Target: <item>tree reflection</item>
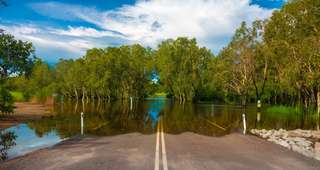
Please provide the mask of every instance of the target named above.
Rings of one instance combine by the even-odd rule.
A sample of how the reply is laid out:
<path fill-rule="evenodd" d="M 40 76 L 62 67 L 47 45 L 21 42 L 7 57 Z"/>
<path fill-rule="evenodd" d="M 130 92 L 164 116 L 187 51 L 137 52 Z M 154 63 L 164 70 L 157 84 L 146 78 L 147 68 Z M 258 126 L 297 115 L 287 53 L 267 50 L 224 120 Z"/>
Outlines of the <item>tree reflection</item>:
<path fill-rule="evenodd" d="M 240 106 L 226 105 L 217 105 L 207 104 L 195 104 L 189 103 L 181 104 L 167 100 L 148 100 L 144 102 L 135 102 L 132 110 L 130 110 L 130 102 L 126 101 L 122 101 L 109 103 L 104 101 L 93 103 L 84 103 L 82 107 L 75 102 L 68 102 L 60 103 L 55 106 L 55 116 L 51 118 L 30 122 L 29 121 L 28 126 L 35 131 L 38 136 L 42 136 L 54 130 L 61 138 L 65 138 L 79 135 L 81 130 L 80 121 L 80 113 L 84 111 L 84 131 L 86 135 L 108 136 L 136 132 L 144 134 L 153 134 L 156 130 L 156 124 L 160 115 L 164 124 L 164 132 L 172 134 L 177 134 L 185 132 L 192 132 L 204 135 L 213 136 L 220 136 L 234 132 L 242 131 L 242 110 Z M 317 120 L 315 116 L 310 116 L 306 115 L 302 120 L 301 116 L 292 114 L 286 115 L 267 113 L 263 110 L 257 112 L 256 106 L 248 106 L 246 110 L 247 128 L 249 130 L 253 128 L 264 129 L 278 129 L 282 128 L 289 129 L 294 129 L 299 128 L 306 129 L 311 129 L 316 127 Z M 301 121 L 305 121 L 304 127 L 301 127 Z"/>
<path fill-rule="evenodd" d="M 212 114 L 212 105 L 197 105 L 190 103 L 186 103 L 182 105 L 177 103 L 173 103 L 170 107 L 166 107 L 163 112 L 164 124 L 165 131 L 168 133 L 177 134 L 185 132 L 192 132 L 204 135 L 215 136 L 221 136 L 229 133 L 235 129 L 232 127 L 238 127 L 239 122 L 239 118 L 237 118 L 228 111 L 230 110 L 223 108 L 215 108 L 215 114 Z"/>
<path fill-rule="evenodd" d="M 16 136 L 14 132 L 10 132 L 10 131 L 8 132 L 0 132 L 0 161 L 2 161 L 8 158 L 8 151 L 12 146 L 16 145 L 15 141 L 17 136 Z"/>
<path fill-rule="evenodd" d="M 29 122 L 28 126 L 35 131 L 38 136 L 42 136 L 47 133 L 53 130 L 57 132 L 60 137 L 65 138 L 77 135 L 79 134 L 81 129 L 80 122 L 80 112 L 84 111 L 84 130 L 85 134 L 92 135 L 114 135 L 135 132 L 146 134 L 154 133 L 154 128 L 151 126 L 153 119 L 149 119 L 148 111 L 148 107 L 142 103 L 136 103 L 132 110 L 130 110 L 130 106 L 125 102 L 115 102 L 113 103 L 107 103 L 99 104 L 99 107 L 93 107 L 94 103 L 89 103 L 80 109 L 79 108 L 75 109 L 76 102 L 74 105 L 67 103 L 63 106 L 64 108 L 63 112 L 61 112 L 61 106 L 57 106 L 57 110 L 54 117 L 37 121 Z"/>

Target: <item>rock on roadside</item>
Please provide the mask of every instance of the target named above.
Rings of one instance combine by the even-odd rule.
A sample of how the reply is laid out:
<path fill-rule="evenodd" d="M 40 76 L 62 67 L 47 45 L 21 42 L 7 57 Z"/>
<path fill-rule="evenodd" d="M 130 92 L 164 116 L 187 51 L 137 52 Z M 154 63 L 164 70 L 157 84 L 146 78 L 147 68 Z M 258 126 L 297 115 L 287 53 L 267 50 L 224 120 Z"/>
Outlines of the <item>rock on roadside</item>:
<path fill-rule="evenodd" d="M 306 130 L 297 129 L 288 131 L 283 129 L 275 130 L 274 129 L 270 130 L 260 129 L 262 130 L 255 129 L 251 129 L 250 132 L 255 135 L 263 138 L 269 141 L 277 144 L 304 155 L 308 157 L 311 157 L 320 160 L 320 131 Z"/>

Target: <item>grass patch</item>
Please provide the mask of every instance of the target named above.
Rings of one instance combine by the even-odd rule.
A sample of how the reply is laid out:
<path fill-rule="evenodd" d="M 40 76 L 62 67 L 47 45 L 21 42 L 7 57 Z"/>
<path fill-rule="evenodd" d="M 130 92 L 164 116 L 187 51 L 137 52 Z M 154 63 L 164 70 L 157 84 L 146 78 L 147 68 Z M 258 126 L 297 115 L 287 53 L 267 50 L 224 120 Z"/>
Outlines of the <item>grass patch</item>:
<path fill-rule="evenodd" d="M 298 107 L 293 107 L 287 106 L 280 105 L 276 106 L 272 106 L 267 108 L 265 112 L 266 112 L 268 117 L 275 119 L 284 119 L 293 121 L 294 120 L 299 120 L 303 113 L 302 109 Z"/>
<path fill-rule="evenodd" d="M 270 128 L 271 127 L 276 127 L 276 129 L 282 128 L 293 129 L 302 128 L 313 129 L 315 126 L 317 121 L 319 121 L 319 120 L 316 113 L 315 115 L 315 109 L 311 107 L 307 108 L 303 108 L 298 106 L 288 106 L 279 105 L 275 106 L 271 106 L 265 109 L 262 114 L 263 118 L 266 124 L 265 126 Z M 263 113 L 264 113 L 266 114 L 264 116 Z"/>
<path fill-rule="evenodd" d="M 167 93 L 163 92 L 162 92 L 155 93 L 155 96 L 160 97 L 166 97 L 167 95 Z"/>
<path fill-rule="evenodd" d="M 25 101 L 26 100 L 23 93 L 21 92 L 15 91 L 11 91 L 10 93 L 14 100 L 14 101 L 19 102 Z"/>
<path fill-rule="evenodd" d="M 156 92 L 158 93 L 153 93 L 155 94 L 148 96 L 152 98 L 161 97 L 166 98 L 167 97 L 167 93 L 163 92 Z"/>
<path fill-rule="evenodd" d="M 285 106 L 279 105 L 281 106 L 272 106 L 267 108 L 266 111 L 268 113 L 282 114 L 286 115 L 291 114 L 299 114 L 303 111 L 301 109 L 297 107 L 293 107 Z"/>

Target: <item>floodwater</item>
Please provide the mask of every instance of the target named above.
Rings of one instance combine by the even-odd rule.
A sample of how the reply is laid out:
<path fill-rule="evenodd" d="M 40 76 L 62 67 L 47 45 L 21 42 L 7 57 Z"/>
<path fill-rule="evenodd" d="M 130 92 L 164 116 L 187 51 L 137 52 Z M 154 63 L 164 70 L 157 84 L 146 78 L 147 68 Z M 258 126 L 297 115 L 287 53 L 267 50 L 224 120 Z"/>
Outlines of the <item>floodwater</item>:
<path fill-rule="evenodd" d="M 268 113 L 263 108 L 259 113 L 254 105 L 248 106 L 244 111 L 240 106 L 232 105 L 223 105 L 208 103 L 193 104 L 189 103 L 181 104 L 162 98 L 152 98 L 141 102 L 134 102 L 130 103 L 130 101 L 107 103 L 88 103 L 84 104 L 67 101 L 56 103 L 53 117 L 30 122 L 6 129 L 5 131 L 10 131 L 15 133 L 17 137 L 15 141 L 17 144 L 7 151 L 9 159 L 35 150 L 53 145 L 71 137 L 80 135 L 81 129 L 80 112 L 84 113 L 83 123 L 84 121 L 83 131 L 85 135 L 109 136 L 136 132 L 144 134 L 152 134 L 156 132 L 156 125 L 160 118 L 164 121 L 164 132 L 172 134 L 179 134 L 185 132 L 190 132 L 210 136 L 222 136 L 231 133 L 241 133 L 243 130 L 243 120 L 242 113 L 246 113 L 246 126 L 248 131 L 253 128 L 264 129 L 295 129 L 299 128 L 304 129 L 315 129 L 320 121 L 313 115 L 296 115 L 284 116 L 280 114 Z"/>

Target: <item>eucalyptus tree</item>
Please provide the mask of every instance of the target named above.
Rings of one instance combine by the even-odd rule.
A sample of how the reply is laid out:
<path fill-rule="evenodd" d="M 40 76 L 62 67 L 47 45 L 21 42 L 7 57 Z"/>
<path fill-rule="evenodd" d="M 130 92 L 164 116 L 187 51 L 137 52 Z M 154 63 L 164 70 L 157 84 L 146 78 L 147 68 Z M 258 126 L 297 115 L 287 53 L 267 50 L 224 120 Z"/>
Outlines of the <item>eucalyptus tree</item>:
<path fill-rule="evenodd" d="M 74 98 L 78 101 L 79 98 L 82 97 L 82 93 L 84 90 L 84 85 L 85 79 L 87 75 L 85 73 L 86 68 L 85 70 L 86 65 L 84 64 L 83 59 L 79 59 L 74 61 L 75 60 L 60 60 L 56 67 L 56 72 L 58 91 L 61 94 L 70 98 Z"/>
<path fill-rule="evenodd" d="M 265 21 L 258 20 L 253 22 L 251 28 L 248 29 L 248 31 L 249 47 L 247 48 L 250 48 L 252 53 L 253 53 L 248 63 L 251 70 L 251 78 L 255 93 L 258 104 L 263 97 L 265 92 L 265 90 L 271 69 L 273 64 L 271 59 L 272 55 L 269 51 L 268 46 L 263 42 L 264 28 L 266 21 Z"/>
<path fill-rule="evenodd" d="M 73 88 L 71 82 L 67 81 L 67 75 L 69 70 L 72 66 L 74 62 L 74 60 L 69 59 L 71 60 L 60 59 L 58 63 L 56 64 L 54 72 L 55 73 L 55 77 L 56 91 L 60 93 L 60 94 L 69 98 L 72 98 L 73 94 Z"/>
<path fill-rule="evenodd" d="M 311 104 L 315 105 L 317 98 L 317 92 L 319 97 L 320 71 L 320 31 L 320 1 L 308 0 L 292 0 L 280 10 L 273 13 L 265 28 L 265 34 L 264 39 L 266 43 L 270 48 L 274 56 L 274 60 L 278 62 L 276 65 L 278 81 L 277 83 L 281 85 L 284 92 L 287 92 L 290 88 L 293 96 L 298 96 L 299 100 L 303 102 L 305 106 L 309 106 Z"/>
<path fill-rule="evenodd" d="M 113 73 L 114 76 L 117 76 L 117 78 L 119 85 L 118 97 L 121 98 L 135 97 L 139 98 L 144 96 L 146 92 L 145 91 L 145 86 L 148 81 L 150 81 L 150 76 L 151 72 L 148 61 L 151 60 L 151 55 L 149 51 L 143 47 L 139 45 L 133 45 L 131 46 L 121 46 L 119 49 L 119 53 L 117 56 L 113 55 L 113 60 L 115 61 Z"/>
<path fill-rule="evenodd" d="M 68 71 L 65 78 L 66 78 L 66 81 L 70 83 L 71 88 L 73 89 L 74 95 L 77 100 L 78 100 L 81 96 L 83 103 L 86 96 L 87 89 L 86 86 L 86 82 L 88 78 L 88 74 L 87 65 L 85 65 L 85 62 L 83 58 L 82 58 L 75 60 L 71 67 Z"/>
<path fill-rule="evenodd" d="M 51 96 L 54 91 L 54 83 L 55 76 L 53 71 L 49 66 L 48 64 L 38 59 L 35 63 L 32 69 L 31 75 L 27 82 L 29 87 L 29 88 L 25 90 L 30 94 L 36 95 L 37 99 L 42 100 L 46 99 L 47 96 Z"/>
<path fill-rule="evenodd" d="M 114 99 L 126 99 L 130 97 L 142 98 L 146 95 L 145 86 L 150 80 L 150 76 L 152 67 L 150 63 L 152 60 L 152 51 L 139 45 L 132 45 L 130 46 L 110 47 L 103 49 L 95 48 L 87 51 L 86 55 L 74 61 L 61 60 L 57 65 L 56 70 L 56 75 L 59 86 L 58 86 L 61 93 L 77 99 L 82 98 L 82 101 L 89 101 L 89 98 L 93 100 L 98 99 L 98 101 L 105 99 L 109 100 Z"/>
<path fill-rule="evenodd" d="M 178 38 L 175 40 L 171 39 L 164 41 L 160 44 L 156 53 L 156 67 L 161 81 L 167 89 L 169 93 L 181 102 L 183 102 L 197 99 L 200 89 L 203 85 L 205 78 L 205 73 L 207 70 L 209 61 L 213 58 L 212 54 L 208 49 L 199 47 L 195 39 L 182 38 Z"/>
<path fill-rule="evenodd" d="M 98 99 L 99 103 L 100 101 L 102 96 L 108 96 L 109 100 L 110 98 L 110 87 L 108 86 L 110 81 L 110 69 L 107 62 L 106 52 L 102 49 L 94 48 L 95 49 L 88 50 L 85 56 L 85 62 L 88 67 L 89 71 L 88 80 L 86 83 L 89 88 L 91 99 L 99 98 Z"/>
<path fill-rule="evenodd" d="M 241 104 L 246 105 L 247 98 L 249 94 L 250 88 L 252 88 L 252 76 L 253 68 L 251 64 L 254 57 L 254 54 L 252 40 L 250 36 L 250 31 L 245 22 L 243 22 L 240 27 L 236 30 L 235 34 L 232 39 L 232 40 L 227 47 L 223 49 L 219 55 L 220 60 L 221 64 L 221 69 L 218 74 L 220 74 L 219 77 L 222 81 L 225 87 L 226 88 L 236 93 L 241 99 Z"/>
<path fill-rule="evenodd" d="M 255 21 L 249 27 L 244 21 L 236 31 L 230 43 L 215 57 L 208 49 L 199 47 L 195 39 L 181 38 L 166 40 L 160 43 L 156 51 L 137 45 L 124 45 L 119 47 L 95 48 L 87 51 L 86 55 L 76 60 L 61 60 L 56 66 L 54 72 L 55 78 L 54 83 L 59 93 L 70 98 L 99 100 L 126 99 L 130 97 L 143 98 L 148 94 L 147 90 L 153 91 L 157 89 L 150 85 L 154 74 L 158 75 L 158 84 L 170 95 L 181 102 L 214 97 L 225 100 L 239 100 L 245 105 L 249 98 L 277 103 L 279 101 L 285 104 L 301 101 L 307 106 L 315 105 L 316 101 L 320 101 L 320 32 L 320 1 L 308 0 L 291 0 L 281 9 L 273 13 L 271 18 L 265 21 Z M 10 60 L 1 58 L 0 63 L 0 75 L 5 78 L 8 74 L 17 73 L 26 74 L 28 69 L 14 66 L 9 69 L 3 69 L 2 64 Z M 0 57 L 6 56 L 4 50 L 0 49 Z M 4 70 L 10 70 L 5 75 Z"/>

